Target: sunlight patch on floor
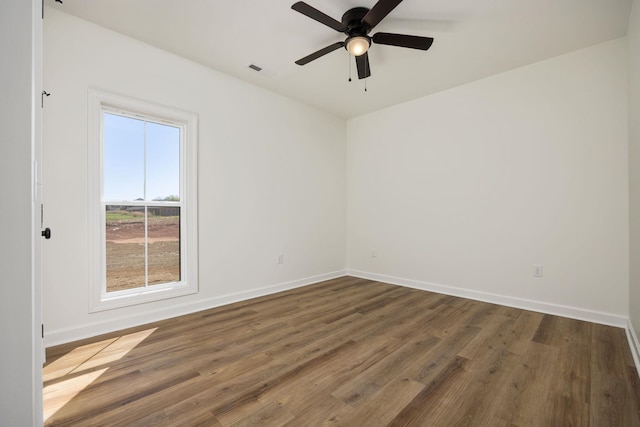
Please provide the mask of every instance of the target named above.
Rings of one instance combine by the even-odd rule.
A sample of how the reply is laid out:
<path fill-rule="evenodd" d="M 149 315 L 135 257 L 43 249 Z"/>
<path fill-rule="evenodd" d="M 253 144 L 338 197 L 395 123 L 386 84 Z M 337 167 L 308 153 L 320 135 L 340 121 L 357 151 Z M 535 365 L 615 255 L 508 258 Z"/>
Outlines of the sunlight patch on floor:
<path fill-rule="evenodd" d="M 44 367 L 43 371 L 44 387 L 43 393 L 44 405 L 44 420 L 46 421 L 110 368 L 109 364 L 118 361 L 124 357 L 150 335 L 158 329 L 152 328 L 145 330 L 78 347 Z M 68 375 L 72 376 L 68 379 L 63 378 Z"/>
<path fill-rule="evenodd" d="M 82 364 L 117 340 L 118 337 L 98 342 L 75 348 L 75 349 L 65 355 L 45 366 L 43 370 L 43 381 L 46 383 L 69 374 L 78 368 Z"/>
<path fill-rule="evenodd" d="M 103 369 L 91 372 L 66 380 L 58 382 L 44 388 L 43 394 L 44 402 L 44 421 L 46 421 L 59 410 L 68 403 L 83 390 L 109 369 L 105 368 Z"/>

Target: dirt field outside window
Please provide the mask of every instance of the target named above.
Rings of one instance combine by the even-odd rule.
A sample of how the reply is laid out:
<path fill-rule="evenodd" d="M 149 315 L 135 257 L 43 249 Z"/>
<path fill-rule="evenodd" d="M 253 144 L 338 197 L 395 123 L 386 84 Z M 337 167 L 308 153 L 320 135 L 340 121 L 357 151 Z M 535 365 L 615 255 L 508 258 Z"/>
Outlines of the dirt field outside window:
<path fill-rule="evenodd" d="M 106 262 L 107 292 L 122 290 L 145 286 L 145 233 L 144 212 L 108 211 L 106 225 Z M 162 216 L 148 215 L 147 227 L 148 285 L 180 281 L 180 216 Z"/>

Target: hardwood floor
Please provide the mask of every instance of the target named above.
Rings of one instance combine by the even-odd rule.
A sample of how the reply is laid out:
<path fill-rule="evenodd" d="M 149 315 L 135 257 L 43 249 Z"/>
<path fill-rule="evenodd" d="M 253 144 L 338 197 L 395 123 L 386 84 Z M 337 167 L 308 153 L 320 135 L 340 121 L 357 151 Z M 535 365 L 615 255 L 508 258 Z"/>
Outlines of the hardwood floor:
<path fill-rule="evenodd" d="M 359 279 L 347 277 L 48 349 L 48 362 L 44 368 L 46 426 L 245 426 L 249 425 L 288 426 L 640 426 L 640 383 L 623 330 L 605 326 Z"/>

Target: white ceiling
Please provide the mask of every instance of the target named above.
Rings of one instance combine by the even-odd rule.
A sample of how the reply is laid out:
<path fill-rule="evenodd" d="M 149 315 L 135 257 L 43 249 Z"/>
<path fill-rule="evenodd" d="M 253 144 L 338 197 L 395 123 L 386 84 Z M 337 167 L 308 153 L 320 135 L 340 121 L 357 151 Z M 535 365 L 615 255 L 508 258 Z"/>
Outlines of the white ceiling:
<path fill-rule="evenodd" d="M 340 49 L 304 66 L 295 65 L 294 61 L 332 43 L 344 40 L 344 35 L 292 10 L 292 0 L 64 0 L 64 4 L 53 3 L 58 9 L 182 56 L 243 80 L 347 118 L 373 111 L 521 66 L 626 35 L 632 0 L 406 0 L 390 13 L 372 32 L 382 31 L 434 37 L 435 43 L 428 52 L 374 44 L 369 53 L 372 75 L 367 81 L 367 93 L 363 81 L 358 80 L 353 59 L 352 67 L 353 81 L 348 83 L 349 67 L 348 53 Z M 339 20 L 345 11 L 356 6 L 372 7 L 377 0 L 307 0 L 308 4 Z M 264 68 L 260 73 L 247 68 L 252 63 Z"/>

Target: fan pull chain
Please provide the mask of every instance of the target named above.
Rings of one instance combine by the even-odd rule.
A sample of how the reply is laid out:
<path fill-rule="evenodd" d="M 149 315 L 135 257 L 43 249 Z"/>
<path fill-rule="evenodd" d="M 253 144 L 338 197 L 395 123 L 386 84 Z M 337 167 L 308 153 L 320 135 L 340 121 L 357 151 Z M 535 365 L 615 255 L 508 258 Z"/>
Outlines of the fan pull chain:
<path fill-rule="evenodd" d="M 365 75 L 369 75 L 370 74 L 369 65 L 369 60 L 365 61 L 365 65 L 366 73 Z M 368 78 L 367 76 L 364 80 L 364 91 L 367 92 L 367 82 Z"/>
<path fill-rule="evenodd" d="M 350 54 L 347 51 L 347 55 L 349 66 L 349 77 L 348 81 L 351 82 L 352 80 L 351 76 L 352 72 L 352 63 Z"/>

